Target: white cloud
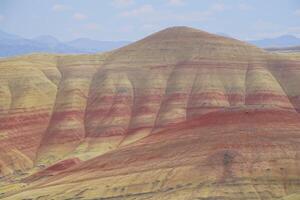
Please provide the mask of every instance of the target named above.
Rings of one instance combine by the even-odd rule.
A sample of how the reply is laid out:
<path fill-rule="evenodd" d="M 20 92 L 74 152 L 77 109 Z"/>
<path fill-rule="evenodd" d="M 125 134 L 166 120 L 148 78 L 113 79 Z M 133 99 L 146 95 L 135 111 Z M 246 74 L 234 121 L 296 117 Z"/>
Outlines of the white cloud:
<path fill-rule="evenodd" d="M 168 16 L 169 20 L 176 20 L 176 21 L 185 23 L 188 22 L 200 22 L 207 21 L 209 18 L 211 14 L 209 12 L 205 11 L 201 12 L 191 12 L 180 14 L 174 14 L 176 13 L 171 14 Z"/>
<path fill-rule="evenodd" d="M 178 14 L 174 15 L 177 16 L 176 18 L 187 21 L 206 21 L 212 18 L 216 13 L 220 13 L 224 11 L 232 8 L 232 7 L 225 5 L 221 3 L 215 3 L 217 4 L 212 4 L 207 10 L 195 12 L 190 12 L 182 14 Z"/>
<path fill-rule="evenodd" d="M 113 0 L 113 5 L 117 7 L 123 7 L 128 6 L 134 4 L 134 0 Z"/>
<path fill-rule="evenodd" d="M 151 14 L 151 18 L 144 18 L 146 17 L 141 18 L 144 24 L 162 24 L 163 22 L 167 22 L 172 24 L 175 25 L 180 25 L 193 22 L 202 22 L 207 21 L 212 18 L 212 13 L 208 11 L 187 12 L 183 13 L 167 12 L 162 12 L 156 11 Z"/>
<path fill-rule="evenodd" d="M 211 4 L 206 10 L 192 11 L 182 12 L 184 11 L 173 12 L 175 11 L 169 10 L 163 11 L 155 9 L 152 5 L 147 4 L 140 7 L 122 12 L 119 16 L 122 17 L 135 17 L 141 23 L 140 27 L 144 30 L 155 30 L 158 28 L 151 25 L 154 24 L 161 28 L 164 23 L 175 25 L 180 25 L 190 23 L 202 23 L 214 19 L 215 14 L 221 13 L 225 11 L 233 8 L 232 6 L 226 5 L 220 3 L 218 4 Z"/>
<path fill-rule="evenodd" d="M 213 18 L 216 13 L 219 13 L 225 11 L 223 10 L 231 9 L 232 7 L 222 4 L 212 4 L 207 10 L 190 12 L 192 11 L 186 12 L 173 12 L 172 10 L 166 11 L 163 12 L 159 10 L 155 10 L 152 5 L 145 5 L 132 10 L 127 11 L 123 12 L 120 16 L 124 17 L 131 17 L 144 16 L 137 19 L 144 24 L 161 24 L 164 22 L 172 22 L 172 24 L 176 24 L 181 25 L 186 23 L 195 22 L 202 22 L 207 21 Z M 145 17 L 145 15 L 151 15 L 151 17 Z M 143 27 L 144 29 L 147 28 L 151 28 L 149 27 Z"/>
<path fill-rule="evenodd" d="M 248 37 L 247 40 L 253 40 L 269 38 L 273 38 L 278 37 L 284 35 L 293 35 L 297 37 L 300 37 L 300 27 L 289 27 L 283 30 L 281 27 L 274 25 L 272 26 L 275 28 L 268 30 L 264 30 L 256 31 L 256 34 L 251 36 L 252 37 Z M 262 25 L 264 25 L 263 23 Z"/>
<path fill-rule="evenodd" d="M 300 16 L 300 9 L 299 9 L 295 11 L 294 14 L 298 16 Z"/>
<path fill-rule="evenodd" d="M 144 24 L 143 26 L 142 24 L 141 30 L 147 31 L 151 31 L 157 29 L 157 26 L 153 24 Z"/>
<path fill-rule="evenodd" d="M 171 5 L 176 6 L 180 6 L 185 4 L 185 1 L 184 3 L 185 0 L 168 0 L 168 3 Z"/>
<path fill-rule="evenodd" d="M 120 26 L 119 31 L 125 33 L 129 33 L 133 31 L 134 29 L 135 28 L 131 25 L 125 25 L 121 27 Z"/>
<path fill-rule="evenodd" d="M 237 8 L 240 10 L 244 11 L 248 11 L 253 9 L 253 7 L 251 5 L 243 3 L 239 3 L 241 4 L 238 4 Z"/>
<path fill-rule="evenodd" d="M 228 7 L 221 3 L 215 3 L 217 4 L 213 4 L 211 7 L 210 12 L 214 12 L 214 11 L 218 12 L 226 10 Z"/>
<path fill-rule="evenodd" d="M 91 30 L 99 30 L 100 28 L 100 26 L 98 24 L 94 23 L 89 23 L 85 25 L 86 29 Z"/>
<path fill-rule="evenodd" d="M 56 12 L 60 12 L 65 11 L 70 9 L 70 7 L 66 5 L 60 4 L 55 4 L 54 6 L 53 4 L 52 10 Z"/>
<path fill-rule="evenodd" d="M 285 34 L 289 34 L 294 35 L 298 37 L 300 37 L 300 27 L 290 27 L 287 29 L 287 33 Z"/>
<path fill-rule="evenodd" d="M 218 3 L 216 4 L 212 4 L 207 10 L 195 12 L 191 12 L 180 14 L 173 14 L 175 19 L 183 21 L 196 22 L 196 21 L 201 22 L 206 21 L 212 18 L 216 13 L 220 13 L 226 10 L 232 8 L 229 6 L 225 6 L 224 4 Z"/>
<path fill-rule="evenodd" d="M 252 26 L 254 30 L 259 31 L 274 31 L 278 29 L 279 28 L 277 24 L 273 24 L 275 23 L 269 21 L 265 21 L 261 19 L 257 21 L 252 25 L 254 26 Z"/>
<path fill-rule="evenodd" d="M 86 15 L 82 13 L 75 13 L 73 16 L 74 19 L 79 21 L 84 20 L 88 18 L 87 15 Z"/>
<path fill-rule="evenodd" d="M 121 15 L 127 17 L 134 16 L 138 16 L 146 14 L 152 13 L 154 10 L 153 6 L 149 4 L 144 4 L 146 5 L 143 5 L 135 9 L 127 11 L 121 13 Z"/>

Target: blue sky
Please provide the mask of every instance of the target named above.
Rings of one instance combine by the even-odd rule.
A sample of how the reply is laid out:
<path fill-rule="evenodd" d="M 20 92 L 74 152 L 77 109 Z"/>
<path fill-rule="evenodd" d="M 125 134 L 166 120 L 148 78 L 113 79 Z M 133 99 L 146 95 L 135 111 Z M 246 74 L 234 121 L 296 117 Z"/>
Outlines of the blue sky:
<path fill-rule="evenodd" d="M 149 1 L 145 0 L 0 0 L 0 30 L 20 35 L 27 38 L 31 38 L 40 35 L 51 35 L 65 41 L 81 37 L 86 37 L 101 40 L 127 40 L 134 41 L 154 32 L 167 27 L 181 25 L 194 27 L 215 33 L 224 33 L 243 40 L 275 37 L 280 35 L 287 34 L 295 35 L 300 37 L 300 0 L 153 0 Z"/>

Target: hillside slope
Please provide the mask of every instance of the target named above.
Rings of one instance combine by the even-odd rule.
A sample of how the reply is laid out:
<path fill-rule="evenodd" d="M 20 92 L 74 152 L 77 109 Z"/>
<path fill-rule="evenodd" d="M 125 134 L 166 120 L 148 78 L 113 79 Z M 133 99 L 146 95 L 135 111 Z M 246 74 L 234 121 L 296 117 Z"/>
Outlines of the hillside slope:
<path fill-rule="evenodd" d="M 299 162 L 300 60 L 295 56 L 272 54 L 240 41 L 207 33 L 199 30 L 185 27 L 176 27 L 163 30 L 135 43 L 114 51 L 103 54 L 73 56 L 63 55 L 32 55 L 0 60 L 0 173 L 7 176 L 3 180 L 3 198 L 19 191 L 24 191 L 10 199 L 21 199 L 29 195 L 37 198 L 41 195 L 49 195 L 56 199 L 74 198 L 79 190 L 90 191 L 83 195 L 85 199 L 100 197 L 111 199 L 177 199 L 191 198 L 208 199 L 278 199 L 296 192 L 299 188 Z M 6 188 L 7 181 L 25 179 L 15 183 L 18 186 Z M 29 185 L 19 190 L 20 185 Z"/>
<path fill-rule="evenodd" d="M 211 113 L 196 119 L 178 124 L 163 131 L 145 138 L 134 144 L 119 149 L 74 166 L 61 172 L 47 169 L 48 173 L 31 176 L 23 181 L 29 186 L 20 193 L 4 199 L 21 199 L 28 196 L 34 199 L 151 199 L 231 199 L 261 199 L 268 200 L 281 199 L 285 197 L 296 200 L 300 188 L 299 171 L 299 144 L 300 118 L 298 114 L 285 111 L 272 111 L 240 111 Z"/>

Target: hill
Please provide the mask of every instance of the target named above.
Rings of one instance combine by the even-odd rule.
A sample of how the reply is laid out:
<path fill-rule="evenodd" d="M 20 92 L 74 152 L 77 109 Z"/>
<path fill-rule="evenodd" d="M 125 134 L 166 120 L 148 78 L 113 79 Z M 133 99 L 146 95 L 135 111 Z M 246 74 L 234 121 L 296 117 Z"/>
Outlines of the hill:
<path fill-rule="evenodd" d="M 173 27 L 158 32 L 132 44 L 108 53 L 84 55 L 57 55 L 39 54 L 0 60 L 0 67 L 0 148 L 0 171 L 3 176 L 0 187 L 3 199 L 143 199 L 298 199 L 300 186 L 299 174 L 300 102 L 300 57 L 284 54 L 273 54 L 241 41 L 212 34 L 188 27 Z"/>

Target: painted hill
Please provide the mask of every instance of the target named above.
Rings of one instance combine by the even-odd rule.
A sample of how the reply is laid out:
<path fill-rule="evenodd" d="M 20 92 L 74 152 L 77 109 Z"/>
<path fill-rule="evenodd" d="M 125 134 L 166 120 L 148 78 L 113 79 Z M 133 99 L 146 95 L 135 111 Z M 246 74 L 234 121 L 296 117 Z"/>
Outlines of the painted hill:
<path fill-rule="evenodd" d="M 68 56 L 40 54 L 0 60 L 0 148 L 0 170 L 3 177 L 0 181 L 1 199 L 97 199 L 244 199 L 278 199 L 287 198 L 296 200 L 299 196 L 300 182 L 299 178 L 300 96 L 300 59 L 296 56 L 272 54 L 243 42 L 186 27 L 172 27 L 154 34 L 142 40 L 111 52 L 103 54 Z"/>

